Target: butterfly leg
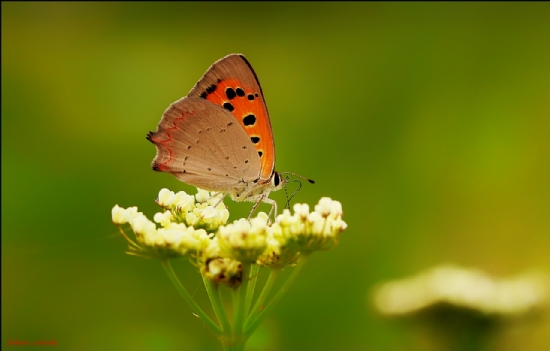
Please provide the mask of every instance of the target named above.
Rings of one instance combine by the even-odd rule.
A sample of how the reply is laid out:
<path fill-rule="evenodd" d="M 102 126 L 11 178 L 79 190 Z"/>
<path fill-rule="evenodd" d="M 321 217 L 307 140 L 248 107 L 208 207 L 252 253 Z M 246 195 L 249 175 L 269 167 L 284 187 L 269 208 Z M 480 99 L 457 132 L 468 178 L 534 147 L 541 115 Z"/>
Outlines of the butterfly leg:
<path fill-rule="evenodd" d="M 276 201 L 267 197 L 267 194 L 262 194 L 254 205 L 249 215 L 248 220 L 250 220 L 250 219 L 256 210 L 260 203 L 264 202 L 270 205 L 271 205 L 271 210 L 269 211 L 268 218 L 268 223 L 271 219 L 271 216 L 275 209 L 275 212 L 274 219 L 277 214 L 277 205 Z"/>
<path fill-rule="evenodd" d="M 223 201 L 227 194 L 228 193 L 224 193 L 220 192 L 213 196 L 213 197 L 217 197 L 215 196 L 221 195 L 221 197 L 219 201 L 213 206 L 215 208 Z"/>
<path fill-rule="evenodd" d="M 271 218 L 272 213 L 274 221 L 276 216 L 277 216 L 277 205 L 276 201 L 267 197 L 266 196 L 263 200 L 263 202 L 265 202 L 271 205 L 272 206 L 270 211 L 268 215 L 268 220 L 272 219 Z"/>
<path fill-rule="evenodd" d="M 252 209 L 248 217 L 248 220 L 250 220 L 250 219 L 260 204 L 264 200 L 265 196 L 265 194 L 262 194 L 256 203 L 254 204 Z"/>

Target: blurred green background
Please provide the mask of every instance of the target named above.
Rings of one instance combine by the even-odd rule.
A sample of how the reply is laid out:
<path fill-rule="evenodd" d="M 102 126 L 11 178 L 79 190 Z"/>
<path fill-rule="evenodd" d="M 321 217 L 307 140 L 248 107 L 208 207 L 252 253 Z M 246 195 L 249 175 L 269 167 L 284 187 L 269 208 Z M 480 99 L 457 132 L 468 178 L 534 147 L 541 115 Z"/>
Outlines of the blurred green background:
<path fill-rule="evenodd" d="M 145 139 L 170 103 L 187 94 L 208 67 L 219 58 L 236 51 L 245 54 L 259 75 L 271 116 L 277 148 L 277 170 L 294 172 L 316 180 L 316 185 L 305 184 L 295 200 L 313 205 L 324 195 L 342 202 L 348 227 L 337 249 L 313 255 L 298 280 L 251 341 L 248 350 L 429 350 L 434 346 L 413 328 L 379 317 L 371 304 L 371 290 L 378 282 L 410 275 L 442 262 L 452 262 L 506 278 L 530 268 L 550 269 L 550 3 L 10 3 L 2 2 L 2 349 L 11 340 L 55 339 L 58 350 L 221 350 L 219 343 L 179 296 L 157 261 L 127 256 L 125 242 L 110 221 L 112 206 L 136 206 L 151 218 L 158 209 L 154 201 L 160 189 L 195 191 L 169 175 L 154 172 L 149 168 L 156 149 Z M 491 344 L 494 350 L 548 350 L 549 317 L 546 313 L 537 323 L 500 334 Z M 207 299 L 195 268 L 182 261 L 175 266 L 188 290 L 206 307 Z M 234 218 L 247 215 L 251 205 L 227 202 Z M 272 195 L 282 207 L 284 192 Z"/>

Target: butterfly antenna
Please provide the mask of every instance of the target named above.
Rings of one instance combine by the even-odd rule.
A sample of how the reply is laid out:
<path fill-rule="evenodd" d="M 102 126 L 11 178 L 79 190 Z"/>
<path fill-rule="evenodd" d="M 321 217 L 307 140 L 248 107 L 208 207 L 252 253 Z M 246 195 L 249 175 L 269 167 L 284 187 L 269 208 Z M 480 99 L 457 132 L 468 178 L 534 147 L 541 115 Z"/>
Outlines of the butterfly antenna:
<path fill-rule="evenodd" d="M 279 174 L 284 175 L 282 174 L 287 174 L 292 175 L 296 177 L 298 177 L 308 181 L 309 183 L 314 184 L 315 184 L 315 181 L 311 179 L 304 177 L 295 173 L 289 172 L 279 172 Z"/>
<path fill-rule="evenodd" d="M 286 203 L 285 208 L 289 209 L 290 207 L 290 202 L 295 195 L 299 192 L 302 186 L 302 183 L 298 180 L 289 180 L 289 176 L 288 175 L 292 175 L 294 176 L 305 180 L 312 184 L 315 184 L 315 181 L 311 179 L 302 176 L 295 173 L 289 172 L 280 172 L 281 175 L 285 174 L 287 175 L 286 179 L 286 184 L 295 182 L 299 184 L 299 187 L 289 198 L 286 186 L 284 187 L 287 200 Z"/>
<path fill-rule="evenodd" d="M 286 200 L 285 208 L 288 209 L 290 208 L 289 202 L 290 202 L 287 189 L 286 185 L 285 184 L 284 189 Z M 288 182 L 288 177 L 286 181 Z"/>
<path fill-rule="evenodd" d="M 290 202 L 295 195 L 299 192 L 302 186 L 302 182 L 298 180 L 288 180 L 288 176 L 287 178 L 287 184 L 290 183 L 298 183 L 299 185 L 298 189 L 295 190 L 293 194 L 289 197 L 287 192 L 286 185 L 285 188 L 285 193 L 287 198 L 287 202 L 286 203 L 285 208 L 290 209 Z"/>

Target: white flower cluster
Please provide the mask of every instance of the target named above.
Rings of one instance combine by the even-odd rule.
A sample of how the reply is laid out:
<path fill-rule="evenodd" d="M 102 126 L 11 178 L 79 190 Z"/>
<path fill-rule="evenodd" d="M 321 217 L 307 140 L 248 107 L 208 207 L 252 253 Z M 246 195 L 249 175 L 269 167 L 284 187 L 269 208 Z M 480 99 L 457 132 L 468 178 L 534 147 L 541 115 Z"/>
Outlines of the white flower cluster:
<path fill-rule="evenodd" d="M 163 223 L 163 227 L 159 228 L 142 213 L 137 211 L 137 207 L 132 207 L 125 209 L 115 205 L 112 211 L 112 219 L 115 224 L 119 226 L 128 223 L 131 227 L 136 236 L 137 244 L 130 241 L 130 251 L 135 254 L 163 258 L 172 258 L 184 256 L 189 253 L 200 253 L 210 244 L 210 235 L 203 229 L 196 229 L 192 227 L 188 227 L 181 223 L 167 222 Z"/>
<path fill-rule="evenodd" d="M 317 250 L 326 250 L 336 245 L 339 240 L 339 234 L 348 227 L 342 219 L 342 207 L 340 203 L 323 197 L 315 207 L 315 211 L 310 213 L 308 204 L 295 204 L 293 216 L 287 209 L 277 218 L 274 224 L 269 226 L 269 217 L 262 212 L 250 220 L 240 219 L 228 224 L 229 212 L 219 197 L 200 189 L 194 197 L 183 192 L 176 193 L 162 188 L 156 201 L 165 211 L 154 214 L 154 220 L 160 227 L 148 219 L 134 207 L 124 209 L 116 205 L 112 211 L 112 221 L 120 227 L 123 234 L 130 242 L 130 250 L 135 253 L 165 259 L 192 254 L 199 264 L 203 273 L 213 281 L 233 285 L 240 283 L 239 276 L 243 263 L 248 264 L 254 263 L 276 269 L 295 264 L 300 254 L 308 254 Z M 137 243 L 132 242 L 122 229 L 122 225 L 129 223 L 136 236 Z"/>
<path fill-rule="evenodd" d="M 254 263 L 264 252 L 267 246 L 268 228 L 268 216 L 264 212 L 260 212 L 257 217 L 250 220 L 240 219 L 232 223 L 219 228 L 217 236 L 217 240 L 221 256 L 230 257 L 241 262 L 248 263 Z"/>
<path fill-rule="evenodd" d="M 154 217 L 156 222 L 162 224 L 174 221 L 174 222 L 183 223 L 187 226 L 191 226 L 195 228 L 202 228 L 210 232 L 215 232 L 219 226 L 227 223 L 229 216 L 229 212 L 224 204 L 221 200 L 219 193 L 211 193 L 205 190 L 199 189 L 195 196 L 190 195 L 182 191 L 175 193 L 167 189 L 162 189 L 159 193 L 157 203 L 168 211 L 162 214 L 158 214 Z"/>
<path fill-rule="evenodd" d="M 315 211 L 310 213 L 308 204 L 295 204 L 293 208 L 295 212 L 293 216 L 288 209 L 284 210 L 282 215 L 278 216 L 273 227 L 273 237 L 278 242 L 280 247 L 286 247 L 294 251 L 298 251 L 304 253 L 308 253 L 319 250 L 327 250 L 338 244 L 339 240 L 339 234 L 347 228 L 347 224 L 342 219 L 342 207 L 340 203 L 324 196 L 315 207 Z"/>
<path fill-rule="evenodd" d="M 448 265 L 444 265 L 412 277 L 396 281 L 386 283 L 379 287 L 375 294 L 375 304 L 382 313 L 389 315 L 399 315 L 412 313 L 442 304 L 447 304 L 460 308 L 467 308 L 488 315 L 515 315 L 523 313 L 539 306 L 549 298 L 549 286 L 548 278 L 537 274 L 527 274 L 510 279 L 497 280 L 477 270 L 460 268 Z"/>

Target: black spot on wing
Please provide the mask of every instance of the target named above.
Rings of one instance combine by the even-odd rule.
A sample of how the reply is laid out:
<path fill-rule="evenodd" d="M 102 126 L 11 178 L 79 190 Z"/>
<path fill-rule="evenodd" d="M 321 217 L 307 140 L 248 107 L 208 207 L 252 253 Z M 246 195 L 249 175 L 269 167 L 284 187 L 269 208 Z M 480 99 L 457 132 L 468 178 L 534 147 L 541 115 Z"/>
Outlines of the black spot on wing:
<path fill-rule="evenodd" d="M 256 118 L 254 114 L 249 114 L 243 118 L 243 122 L 245 126 L 252 126 L 255 124 L 257 119 Z"/>
<path fill-rule="evenodd" d="M 234 110 L 234 106 L 231 103 L 227 102 L 223 104 L 223 107 L 230 112 L 231 112 Z"/>
<path fill-rule="evenodd" d="M 230 87 L 228 87 L 225 92 L 227 98 L 230 100 L 234 99 L 236 96 L 237 95 L 234 89 Z"/>
<path fill-rule="evenodd" d="M 206 89 L 206 93 L 209 94 L 211 94 L 216 90 L 217 86 L 216 84 L 213 84 L 211 85 Z"/>

